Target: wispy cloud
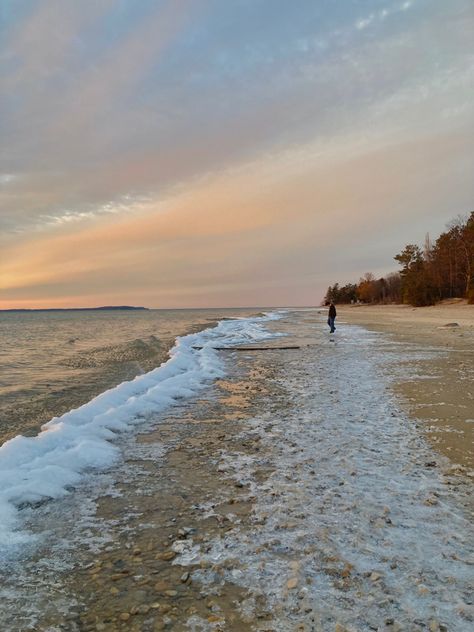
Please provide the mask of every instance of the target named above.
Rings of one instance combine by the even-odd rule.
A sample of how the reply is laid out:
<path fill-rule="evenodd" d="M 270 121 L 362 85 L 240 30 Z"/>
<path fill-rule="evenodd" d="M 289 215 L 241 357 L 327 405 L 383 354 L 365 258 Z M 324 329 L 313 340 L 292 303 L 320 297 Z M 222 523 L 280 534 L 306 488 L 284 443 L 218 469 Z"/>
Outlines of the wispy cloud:
<path fill-rule="evenodd" d="M 371 25 L 375 26 L 377 22 L 381 22 L 392 16 L 394 16 L 398 13 L 406 11 L 412 7 L 414 3 L 413 1 L 404 1 L 406 2 L 389 5 L 380 10 L 372 12 L 364 17 L 359 18 L 355 23 L 355 28 L 358 30 L 363 30 Z"/>
<path fill-rule="evenodd" d="M 9 184 L 14 181 L 17 177 L 13 174 L 5 173 L 1 174 L 0 175 L 0 186 L 5 186 Z"/>
<path fill-rule="evenodd" d="M 110 201 L 96 207 L 92 210 L 82 211 L 65 210 L 59 214 L 55 215 L 41 215 L 37 228 L 44 228 L 48 225 L 60 225 L 69 224 L 86 220 L 96 219 L 102 216 L 125 214 L 135 213 L 143 209 L 145 205 L 149 200 L 143 196 L 139 198 L 133 198 L 130 196 L 123 196 L 120 201 Z"/>

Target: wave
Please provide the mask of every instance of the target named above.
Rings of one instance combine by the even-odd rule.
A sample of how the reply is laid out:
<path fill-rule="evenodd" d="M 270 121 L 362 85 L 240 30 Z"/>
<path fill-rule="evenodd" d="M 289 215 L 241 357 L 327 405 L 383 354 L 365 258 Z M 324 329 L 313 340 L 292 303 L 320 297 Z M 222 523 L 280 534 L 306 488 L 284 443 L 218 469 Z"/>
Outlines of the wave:
<path fill-rule="evenodd" d="M 85 351 L 79 351 L 72 356 L 64 359 L 59 363 L 64 366 L 81 369 L 88 368 L 97 368 L 120 363 L 141 361 L 155 357 L 163 350 L 163 342 L 154 336 L 150 336 L 146 340 L 139 338 L 123 344 L 104 346 Z"/>
<path fill-rule="evenodd" d="M 88 471 L 106 469 L 120 458 L 120 449 L 114 442 L 118 434 L 130 430 L 137 424 L 184 398 L 194 395 L 213 380 L 224 375 L 224 366 L 213 347 L 224 344 L 228 346 L 256 342 L 280 335 L 265 330 L 265 322 L 281 318 L 281 312 L 272 312 L 262 316 L 221 321 L 214 327 L 178 338 L 169 353 L 169 359 L 157 368 L 104 392 L 87 403 L 45 423 L 36 437 L 17 436 L 0 446 L 0 553 L 4 554 L 31 539 L 31 535 L 22 529 L 19 510 L 26 505 L 35 505 L 68 495 Z"/>

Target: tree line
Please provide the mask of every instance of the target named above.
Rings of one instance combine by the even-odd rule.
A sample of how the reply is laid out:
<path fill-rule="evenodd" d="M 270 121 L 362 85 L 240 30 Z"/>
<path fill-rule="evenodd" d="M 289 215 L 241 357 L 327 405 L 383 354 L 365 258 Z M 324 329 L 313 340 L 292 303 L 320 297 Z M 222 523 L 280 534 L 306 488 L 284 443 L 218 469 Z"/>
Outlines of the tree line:
<path fill-rule="evenodd" d="M 418 306 L 431 305 L 448 298 L 467 298 L 470 304 L 474 304 L 474 211 L 467 216 L 458 218 L 452 221 L 433 244 L 428 235 L 423 247 L 409 243 L 394 259 L 401 265 L 401 270 L 378 279 L 371 273 L 367 273 L 356 283 L 350 283 L 342 286 L 338 283 L 328 288 L 324 302 L 347 303 L 360 301 L 368 303 L 403 303 Z"/>

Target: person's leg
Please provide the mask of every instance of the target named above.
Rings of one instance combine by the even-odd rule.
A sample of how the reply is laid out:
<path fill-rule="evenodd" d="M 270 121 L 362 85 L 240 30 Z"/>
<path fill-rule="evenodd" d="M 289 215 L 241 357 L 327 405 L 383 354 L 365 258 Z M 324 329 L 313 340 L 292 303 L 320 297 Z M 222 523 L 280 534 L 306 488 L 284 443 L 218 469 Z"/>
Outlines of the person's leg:
<path fill-rule="evenodd" d="M 335 328 L 334 325 L 334 318 L 330 317 L 328 320 L 328 322 L 330 329 L 330 333 L 334 333 Z"/>

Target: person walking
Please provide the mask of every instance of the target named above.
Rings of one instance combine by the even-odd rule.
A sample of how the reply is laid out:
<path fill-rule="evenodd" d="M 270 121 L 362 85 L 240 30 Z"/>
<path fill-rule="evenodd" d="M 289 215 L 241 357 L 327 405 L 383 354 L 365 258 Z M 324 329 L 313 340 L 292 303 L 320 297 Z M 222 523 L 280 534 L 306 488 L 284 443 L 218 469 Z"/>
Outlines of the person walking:
<path fill-rule="evenodd" d="M 328 325 L 330 328 L 330 333 L 334 333 L 336 328 L 335 327 L 335 321 L 337 314 L 336 308 L 333 302 L 331 301 L 330 303 L 328 315 Z"/>

